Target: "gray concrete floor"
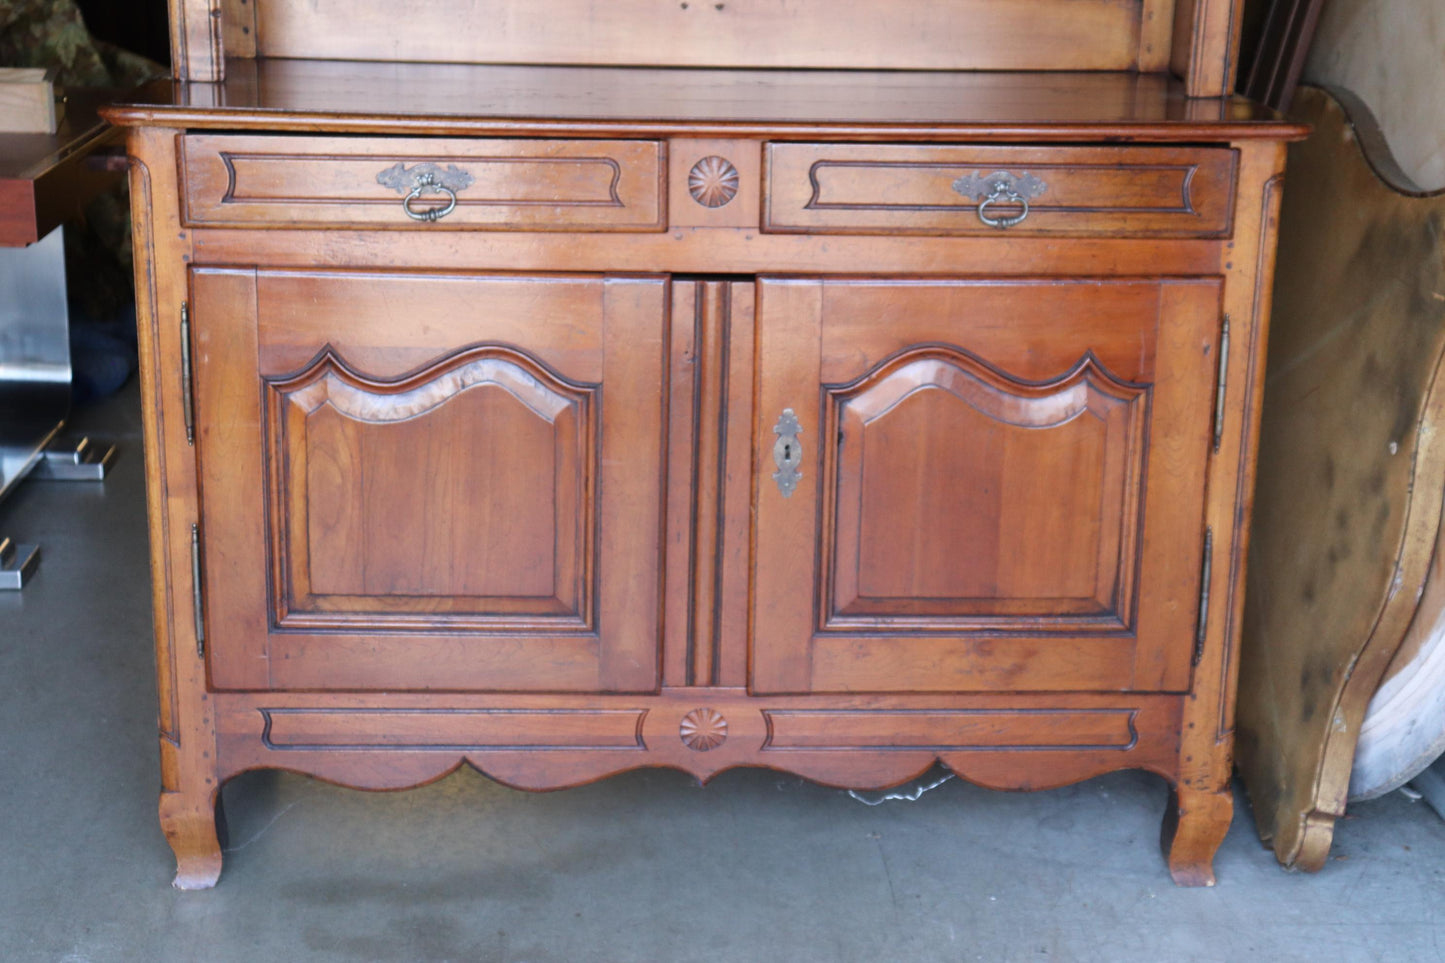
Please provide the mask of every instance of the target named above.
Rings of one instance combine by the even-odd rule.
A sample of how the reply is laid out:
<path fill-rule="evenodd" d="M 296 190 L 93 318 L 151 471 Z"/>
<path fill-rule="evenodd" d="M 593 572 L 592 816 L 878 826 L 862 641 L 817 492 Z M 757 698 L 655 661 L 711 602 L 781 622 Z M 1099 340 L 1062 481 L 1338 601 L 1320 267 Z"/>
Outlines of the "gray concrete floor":
<path fill-rule="evenodd" d="M 158 780 L 138 399 L 133 385 L 113 402 L 78 414 L 75 425 L 121 442 L 120 461 L 105 485 L 30 482 L 0 508 L 0 531 L 44 545 L 40 572 L 24 593 L 0 597 L 0 961 L 484 961 L 488 963 L 859 961 L 1445 961 L 1445 821 L 1399 794 L 1358 806 L 1338 827 L 1333 860 L 1320 875 L 1285 874 L 1259 845 L 1245 801 L 1216 862 L 1220 885 L 1208 891 L 1172 887 L 1155 845 L 1166 789 L 1155 776 L 1124 772 L 1061 790 L 1028 794 L 995 793 L 953 781 L 913 802 L 868 808 L 835 791 L 762 770 L 726 773 L 703 790 L 673 771 L 636 772 L 576 790 L 537 795 L 511 791 L 467 770 L 421 790 L 375 794 L 345 790 L 293 775 L 259 772 L 236 779 L 224 791 L 232 835 L 221 885 L 208 893 L 179 893 L 169 886 L 173 865 L 154 813 Z"/>

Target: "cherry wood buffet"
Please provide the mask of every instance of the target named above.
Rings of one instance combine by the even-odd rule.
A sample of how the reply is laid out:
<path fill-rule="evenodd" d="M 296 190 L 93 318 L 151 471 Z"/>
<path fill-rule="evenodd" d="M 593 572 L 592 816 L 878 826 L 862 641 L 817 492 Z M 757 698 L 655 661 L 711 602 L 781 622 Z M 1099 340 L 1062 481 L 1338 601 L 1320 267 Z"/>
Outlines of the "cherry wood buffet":
<path fill-rule="evenodd" d="M 779 0 L 703 5 L 615 2 L 592 40 L 571 31 L 589 2 L 507 3 L 494 31 L 445 31 L 359 5 L 175 2 L 179 76 L 109 115 L 131 129 L 164 775 L 160 814 L 185 887 L 212 886 L 221 871 L 214 816 L 221 782 L 249 768 L 284 768 L 367 789 L 416 786 L 467 763 L 514 787 L 556 789 L 638 766 L 673 766 L 705 779 L 726 768 L 758 764 L 857 789 L 896 785 L 937 763 L 988 787 L 1041 789 L 1132 766 L 1157 772 L 1172 785 L 1164 848 L 1176 881 L 1204 885 L 1229 820 L 1235 654 L 1283 142 L 1302 131 L 1227 95 L 1233 7 L 1220 2 L 961 3 L 998 31 L 990 44 L 933 4 L 861 2 L 794 14 L 833 33 L 778 47 Z M 1073 23 L 1046 39 L 1019 41 L 1041 12 Z M 910 70 L 757 69 L 853 65 Z"/>

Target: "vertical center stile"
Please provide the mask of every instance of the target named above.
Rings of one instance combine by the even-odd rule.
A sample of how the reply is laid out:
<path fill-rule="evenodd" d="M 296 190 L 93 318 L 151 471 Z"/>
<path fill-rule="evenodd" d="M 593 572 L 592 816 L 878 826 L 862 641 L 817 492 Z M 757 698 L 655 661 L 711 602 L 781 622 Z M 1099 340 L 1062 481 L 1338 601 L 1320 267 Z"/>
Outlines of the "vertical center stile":
<path fill-rule="evenodd" d="M 718 675 L 718 587 L 722 496 L 724 399 L 726 395 L 727 331 L 729 284 L 718 282 L 703 282 L 697 304 L 698 385 L 697 394 L 697 425 L 694 470 L 695 485 L 693 512 L 692 604 L 690 614 L 690 650 L 688 685 L 716 686 Z"/>

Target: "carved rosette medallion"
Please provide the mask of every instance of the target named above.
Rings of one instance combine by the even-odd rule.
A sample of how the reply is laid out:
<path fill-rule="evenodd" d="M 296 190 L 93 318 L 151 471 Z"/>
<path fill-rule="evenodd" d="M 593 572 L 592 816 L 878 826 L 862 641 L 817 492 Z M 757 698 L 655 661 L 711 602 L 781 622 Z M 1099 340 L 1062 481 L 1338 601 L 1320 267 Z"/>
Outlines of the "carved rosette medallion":
<path fill-rule="evenodd" d="M 731 162 L 721 156 L 708 156 L 698 161 L 691 169 L 688 184 L 691 195 L 699 204 L 709 208 L 720 208 L 729 203 L 737 194 L 740 181 L 738 170 Z"/>
<path fill-rule="evenodd" d="M 727 721 L 722 715 L 712 708 L 703 707 L 692 710 L 683 717 L 680 726 L 680 737 L 683 743 L 692 750 L 703 752 L 709 751 L 721 745 L 727 739 Z"/>

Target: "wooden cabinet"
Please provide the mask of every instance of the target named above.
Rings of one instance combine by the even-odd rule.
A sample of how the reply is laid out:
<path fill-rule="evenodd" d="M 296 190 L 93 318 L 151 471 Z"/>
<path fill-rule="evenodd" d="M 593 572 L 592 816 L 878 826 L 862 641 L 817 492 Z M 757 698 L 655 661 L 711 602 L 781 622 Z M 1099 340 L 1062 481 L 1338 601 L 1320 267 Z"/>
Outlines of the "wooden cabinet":
<path fill-rule="evenodd" d="M 620 0 L 591 22 L 607 43 L 578 49 L 575 0 L 507 1 L 499 32 L 436 29 L 453 4 L 419 20 L 351 14 L 352 35 L 335 27 L 338 3 L 175 3 L 178 82 L 109 113 L 130 129 L 160 687 L 163 825 L 179 859 L 178 886 L 211 886 L 221 871 L 214 812 L 221 782 L 251 768 L 280 767 L 367 789 L 412 787 L 465 763 L 523 789 L 561 788 L 640 766 L 675 766 L 704 780 L 732 766 L 766 766 L 853 789 L 892 786 L 938 764 L 992 788 L 1052 787 L 1120 768 L 1146 768 L 1171 784 L 1165 851 L 1175 880 L 1202 884 L 1229 822 L 1234 666 L 1282 142 L 1302 132 L 1223 92 L 1226 1 L 967 4 L 983 34 L 933 3 L 850 3 L 820 44 L 778 29 L 776 0 L 676 7 Z M 376 55 L 368 22 L 386 23 L 411 64 L 335 60 Z M 880 72 L 751 68 L 830 67 L 843 55 Z"/>

